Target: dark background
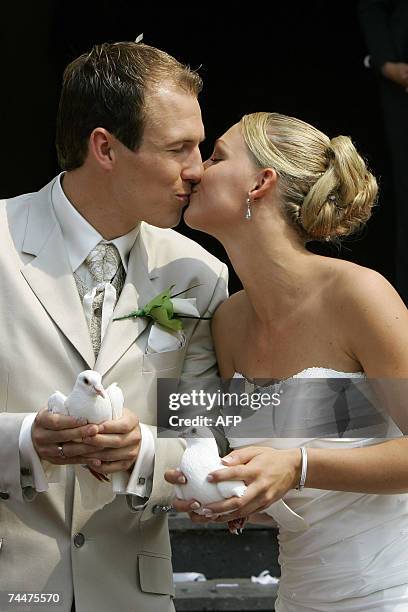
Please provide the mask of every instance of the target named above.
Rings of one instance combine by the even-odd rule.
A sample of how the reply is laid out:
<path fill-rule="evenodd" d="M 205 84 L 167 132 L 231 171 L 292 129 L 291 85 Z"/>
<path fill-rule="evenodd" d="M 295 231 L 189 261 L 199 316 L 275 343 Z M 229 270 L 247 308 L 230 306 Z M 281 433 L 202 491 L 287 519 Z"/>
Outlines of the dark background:
<path fill-rule="evenodd" d="M 162 8 L 152 2 L 142 9 L 139 2 L 127 0 L 73 1 L 40 0 L 13 3 L 2 9 L 1 30 L 0 99 L 1 103 L 0 196 L 5 197 L 39 189 L 59 171 L 54 150 L 55 119 L 62 73 L 65 65 L 94 44 L 105 41 L 134 40 L 139 33 L 144 32 L 144 42 L 163 49 L 194 68 L 199 68 L 206 86 L 200 98 L 207 137 L 202 150 L 204 158 L 211 153 L 212 142 L 245 113 L 256 111 L 274 111 L 296 116 L 313 124 L 331 137 L 340 134 L 350 135 L 378 178 L 381 189 L 379 204 L 368 226 L 361 235 L 343 243 L 341 250 L 331 245 L 311 245 L 313 250 L 345 258 L 378 270 L 393 282 L 393 209 L 389 166 L 376 78 L 362 65 L 366 50 L 357 18 L 355 2 L 302 1 L 235 4 L 203 3 L 199 8 L 175 3 Z M 226 256 L 220 244 L 204 234 L 190 230 L 182 224 L 179 229 L 225 260 Z M 240 285 L 233 274 L 230 291 L 235 291 Z"/>

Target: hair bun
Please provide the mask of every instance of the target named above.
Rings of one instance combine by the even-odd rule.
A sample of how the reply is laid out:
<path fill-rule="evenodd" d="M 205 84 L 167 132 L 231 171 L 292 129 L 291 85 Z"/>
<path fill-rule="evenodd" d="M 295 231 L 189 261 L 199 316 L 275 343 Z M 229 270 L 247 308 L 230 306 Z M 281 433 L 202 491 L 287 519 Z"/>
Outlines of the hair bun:
<path fill-rule="evenodd" d="M 327 168 L 323 175 L 316 181 L 305 198 L 302 207 L 301 224 L 309 236 L 318 240 L 337 237 L 347 236 L 358 230 L 369 219 L 376 197 L 378 189 L 376 179 L 369 171 L 364 161 L 357 151 L 350 138 L 346 136 L 339 136 L 332 139 L 325 154 L 329 159 Z"/>

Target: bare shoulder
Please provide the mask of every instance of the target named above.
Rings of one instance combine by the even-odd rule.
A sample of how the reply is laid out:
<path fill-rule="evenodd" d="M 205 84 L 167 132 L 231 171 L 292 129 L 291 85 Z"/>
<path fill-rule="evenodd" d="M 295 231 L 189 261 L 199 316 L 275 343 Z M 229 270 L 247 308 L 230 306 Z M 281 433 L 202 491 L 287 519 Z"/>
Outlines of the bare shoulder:
<path fill-rule="evenodd" d="M 338 262 L 333 278 L 331 301 L 350 351 L 370 376 L 408 376 L 408 310 L 395 289 L 382 275 L 375 271 L 349 262 Z"/>
<path fill-rule="evenodd" d="M 386 278 L 374 270 L 350 262 L 340 261 L 333 278 L 334 281 L 333 286 L 334 291 L 333 295 L 345 309 L 345 313 L 348 313 L 347 304 L 351 307 L 350 311 L 356 313 L 356 307 L 369 316 L 373 314 L 378 315 L 378 311 L 389 313 L 398 311 L 402 314 L 408 314 L 408 312 L 402 300 L 395 289 Z"/>
<path fill-rule="evenodd" d="M 237 346 L 240 341 L 240 331 L 241 327 L 240 323 L 243 317 L 243 311 L 245 303 L 244 291 L 239 291 L 231 296 L 218 307 L 212 319 L 211 328 L 219 366 L 220 374 L 224 377 L 231 377 L 234 373 L 233 356 Z"/>

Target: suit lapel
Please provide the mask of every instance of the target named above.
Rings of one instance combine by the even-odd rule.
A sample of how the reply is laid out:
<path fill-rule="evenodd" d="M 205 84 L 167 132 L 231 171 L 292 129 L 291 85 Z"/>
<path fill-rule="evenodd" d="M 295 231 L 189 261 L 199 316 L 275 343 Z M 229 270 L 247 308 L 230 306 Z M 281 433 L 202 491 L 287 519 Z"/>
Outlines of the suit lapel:
<path fill-rule="evenodd" d="M 114 318 L 124 316 L 137 309 L 142 307 L 159 292 L 152 281 L 155 277 L 154 273 L 149 273 L 149 264 L 153 263 L 147 252 L 143 237 L 143 224 L 129 257 L 128 271 L 125 283 L 114 312 Z M 144 318 L 110 321 L 94 368 L 103 375 L 115 364 L 135 341 L 148 325 L 148 320 Z"/>
<path fill-rule="evenodd" d="M 88 329 L 82 306 L 68 259 L 61 230 L 56 220 L 51 203 L 51 191 L 53 182 L 35 195 L 30 203 L 26 232 L 22 249 L 26 253 L 34 255 L 33 259 L 22 268 L 21 272 L 40 302 L 59 328 L 82 356 L 89 367 L 93 368 L 95 360 Z"/>

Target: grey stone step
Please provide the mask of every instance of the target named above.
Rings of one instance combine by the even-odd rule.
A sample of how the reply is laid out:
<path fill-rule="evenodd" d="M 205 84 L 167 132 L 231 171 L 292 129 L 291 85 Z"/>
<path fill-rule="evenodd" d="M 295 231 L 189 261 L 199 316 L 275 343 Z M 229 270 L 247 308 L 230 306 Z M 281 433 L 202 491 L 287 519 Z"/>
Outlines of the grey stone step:
<path fill-rule="evenodd" d="M 216 579 L 203 582 L 181 583 L 176 584 L 176 594 L 175 605 L 177 612 L 196 612 L 201 611 L 222 612 L 226 611 L 233 612 L 273 612 L 277 593 L 277 585 L 262 585 L 251 583 L 250 579 L 241 579 Z M 239 586 L 224 587 L 216 585 L 228 583 Z"/>

